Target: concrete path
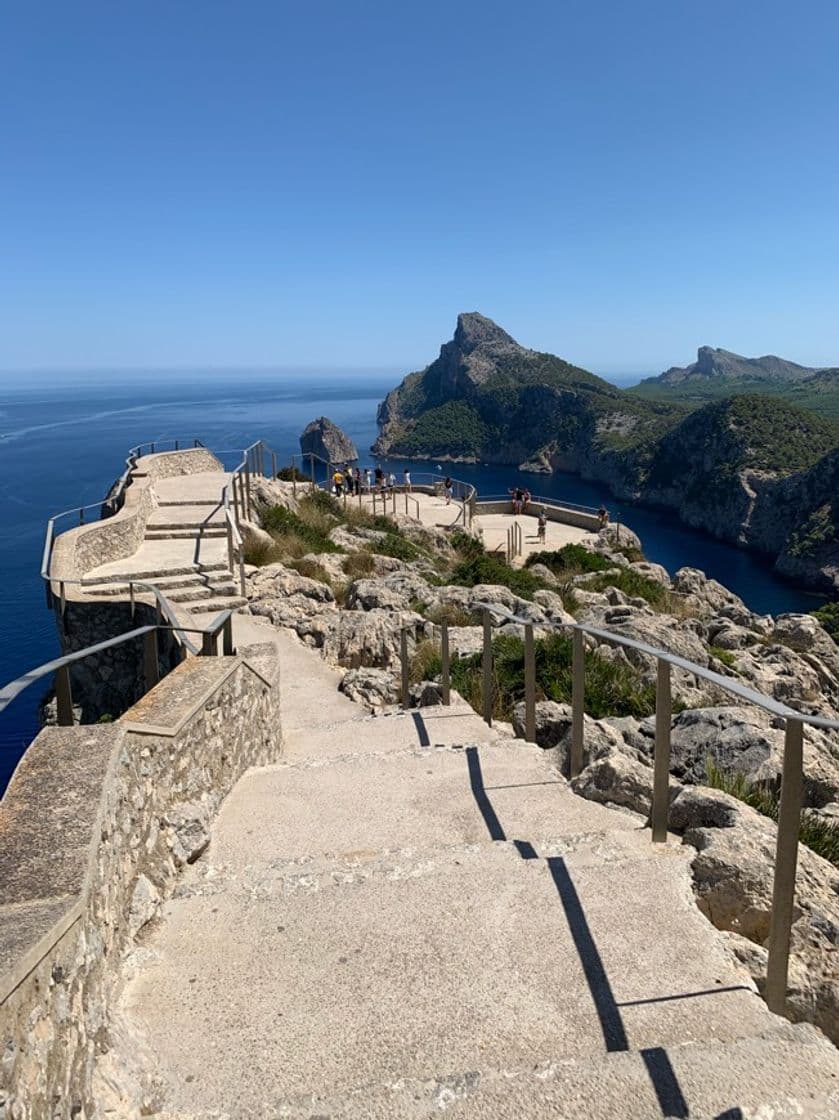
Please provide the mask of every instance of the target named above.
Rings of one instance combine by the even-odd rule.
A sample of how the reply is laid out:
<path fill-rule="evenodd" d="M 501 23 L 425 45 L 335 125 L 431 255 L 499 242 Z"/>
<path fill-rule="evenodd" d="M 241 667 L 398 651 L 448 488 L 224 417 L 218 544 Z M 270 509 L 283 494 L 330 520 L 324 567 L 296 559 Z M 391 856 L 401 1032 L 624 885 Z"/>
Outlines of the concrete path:
<path fill-rule="evenodd" d="M 491 552 L 496 551 L 505 556 L 507 533 L 511 524 L 518 523 L 521 529 L 522 553 L 513 559 L 513 567 L 521 567 L 531 553 L 547 550 L 557 550 L 570 543 L 578 543 L 586 539 L 595 539 L 596 535 L 581 528 L 553 521 L 547 521 L 545 542 L 539 542 L 538 535 L 537 517 L 497 513 L 477 515 L 473 521 L 473 526 L 481 532 L 485 548 Z"/>
<path fill-rule="evenodd" d="M 372 718 L 337 692 L 338 674 L 298 641 L 258 620 L 238 616 L 236 643 L 273 640 L 280 660 L 285 756 L 282 763 L 246 773 L 222 806 L 208 853 L 184 874 L 158 925 L 126 966 L 122 1009 L 140 1044 L 149 1047 L 169 1118 L 320 1117 L 384 1118 L 433 1116 L 606 1118 L 839 1116 L 839 1055 L 812 1027 L 793 1027 L 770 1014 L 692 899 L 688 851 L 676 842 L 653 846 L 639 818 L 576 798 L 536 747 L 497 735 L 463 704 Z"/>

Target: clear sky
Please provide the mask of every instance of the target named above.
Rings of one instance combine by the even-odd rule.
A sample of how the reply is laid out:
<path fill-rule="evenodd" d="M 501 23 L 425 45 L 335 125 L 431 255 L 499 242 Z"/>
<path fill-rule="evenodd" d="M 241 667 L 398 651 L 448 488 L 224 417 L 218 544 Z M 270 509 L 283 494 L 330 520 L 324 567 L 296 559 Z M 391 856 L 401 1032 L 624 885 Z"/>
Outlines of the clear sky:
<path fill-rule="evenodd" d="M 752 355 L 773 352 L 809 364 L 839 364 L 839 4 L 834 0 L 420 0 L 0 0 L 0 367 L 299 365 L 418 367 L 433 359 L 461 310 L 481 310 L 523 341 L 601 372 L 657 370 L 691 361 L 701 343 Z"/>

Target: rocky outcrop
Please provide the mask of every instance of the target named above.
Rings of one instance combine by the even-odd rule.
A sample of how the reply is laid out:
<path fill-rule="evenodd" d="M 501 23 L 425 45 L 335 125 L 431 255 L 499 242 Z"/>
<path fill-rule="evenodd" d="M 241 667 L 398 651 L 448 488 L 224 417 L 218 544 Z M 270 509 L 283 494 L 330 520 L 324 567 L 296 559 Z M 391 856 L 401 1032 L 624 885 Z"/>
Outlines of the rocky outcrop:
<path fill-rule="evenodd" d="M 328 418 L 322 416 L 309 423 L 300 436 L 300 445 L 303 456 L 313 455 L 333 464 L 342 464 L 356 461 L 358 457 L 357 449 L 348 435 Z"/>

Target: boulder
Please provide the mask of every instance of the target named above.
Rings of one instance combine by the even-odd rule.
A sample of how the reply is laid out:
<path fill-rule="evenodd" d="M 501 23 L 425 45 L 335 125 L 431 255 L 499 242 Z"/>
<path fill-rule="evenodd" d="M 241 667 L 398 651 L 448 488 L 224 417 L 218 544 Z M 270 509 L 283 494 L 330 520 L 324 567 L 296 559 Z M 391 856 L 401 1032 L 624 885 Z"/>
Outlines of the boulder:
<path fill-rule="evenodd" d="M 373 712 L 380 710 L 384 706 L 397 703 L 399 699 L 398 689 L 393 676 L 385 670 L 366 667 L 351 669 L 345 674 L 338 689 L 350 699 L 365 706 L 369 710 Z"/>
<path fill-rule="evenodd" d="M 570 783 L 574 792 L 591 800 L 628 809 L 649 818 L 652 802 L 652 769 L 617 749 L 608 754 L 594 760 Z"/>
<path fill-rule="evenodd" d="M 322 416 L 309 423 L 300 436 L 300 447 L 304 456 L 314 455 L 330 463 L 341 464 L 358 461 L 358 453 L 354 443 L 346 433 L 329 419 Z"/>
<path fill-rule="evenodd" d="M 741 599 L 715 580 L 708 578 L 704 572 L 690 567 L 683 567 L 676 572 L 672 580 L 672 589 L 686 597 L 687 604 L 704 613 L 717 613 L 725 607 L 733 606 L 739 609 L 747 610 Z"/>

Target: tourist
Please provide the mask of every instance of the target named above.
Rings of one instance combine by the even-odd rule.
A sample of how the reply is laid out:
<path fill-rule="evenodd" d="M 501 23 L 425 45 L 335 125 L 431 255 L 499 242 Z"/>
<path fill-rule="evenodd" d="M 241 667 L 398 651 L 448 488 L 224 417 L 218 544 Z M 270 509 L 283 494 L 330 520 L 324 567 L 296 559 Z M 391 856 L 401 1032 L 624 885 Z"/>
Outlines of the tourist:
<path fill-rule="evenodd" d="M 410 493 L 412 492 L 411 478 L 409 470 L 406 468 L 403 472 L 403 480 L 405 492 Z"/>
<path fill-rule="evenodd" d="M 336 496 L 341 497 L 343 493 L 344 480 L 344 476 L 339 467 L 337 468 L 333 475 L 333 479 L 334 489 Z"/>
<path fill-rule="evenodd" d="M 384 477 L 384 473 L 381 466 L 377 464 L 375 471 L 375 478 L 376 488 L 381 492 L 383 488 Z"/>
<path fill-rule="evenodd" d="M 364 476 L 365 488 L 368 493 L 372 488 L 372 474 L 371 470 L 368 466 L 364 471 Z"/>
<path fill-rule="evenodd" d="M 397 483 L 396 475 L 392 470 L 388 475 L 388 480 L 387 478 L 388 485 L 391 491 L 395 491 Z"/>
<path fill-rule="evenodd" d="M 527 514 L 529 505 L 531 501 L 531 494 L 528 488 L 523 489 L 522 504 L 522 513 Z"/>
<path fill-rule="evenodd" d="M 538 528 L 537 535 L 539 543 L 544 544 L 546 541 L 546 534 L 547 520 L 545 507 L 542 507 L 539 513 L 537 522 Z"/>
<path fill-rule="evenodd" d="M 609 523 L 609 513 L 605 506 L 601 503 L 597 514 L 599 521 L 601 530 L 605 528 Z"/>
<path fill-rule="evenodd" d="M 515 515 L 519 513 L 517 494 L 517 490 L 514 488 L 509 488 L 508 493 L 510 494 L 513 514 Z"/>
<path fill-rule="evenodd" d="M 453 490 L 453 480 L 447 475 L 444 481 L 445 504 L 448 505 L 451 503 Z"/>
<path fill-rule="evenodd" d="M 362 491 L 362 484 L 360 468 L 356 467 L 354 472 L 355 492 L 356 496 L 360 496 Z"/>

